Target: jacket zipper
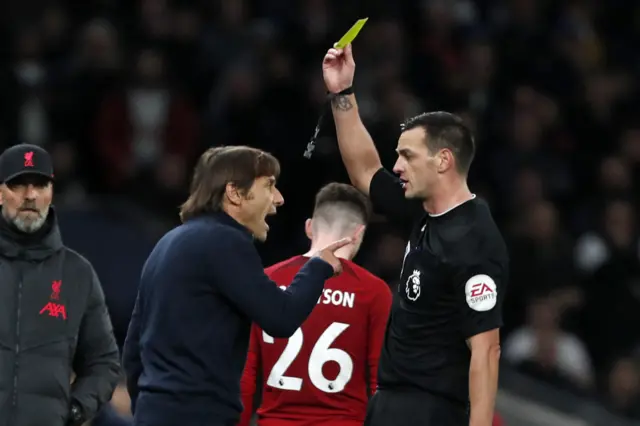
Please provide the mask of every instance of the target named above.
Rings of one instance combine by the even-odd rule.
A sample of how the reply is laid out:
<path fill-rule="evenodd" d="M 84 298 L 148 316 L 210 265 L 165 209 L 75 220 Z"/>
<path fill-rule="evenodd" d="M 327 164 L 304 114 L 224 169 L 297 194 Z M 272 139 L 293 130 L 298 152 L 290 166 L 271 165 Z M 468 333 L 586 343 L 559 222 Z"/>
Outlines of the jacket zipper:
<path fill-rule="evenodd" d="M 17 304 L 16 315 L 17 313 L 15 332 L 15 336 L 16 340 L 15 345 L 14 372 L 13 382 L 12 401 L 13 414 L 12 417 L 15 416 L 17 403 L 17 392 L 18 378 L 19 360 L 20 342 L 19 338 L 20 334 L 21 301 L 23 283 L 21 278 L 18 285 Z"/>

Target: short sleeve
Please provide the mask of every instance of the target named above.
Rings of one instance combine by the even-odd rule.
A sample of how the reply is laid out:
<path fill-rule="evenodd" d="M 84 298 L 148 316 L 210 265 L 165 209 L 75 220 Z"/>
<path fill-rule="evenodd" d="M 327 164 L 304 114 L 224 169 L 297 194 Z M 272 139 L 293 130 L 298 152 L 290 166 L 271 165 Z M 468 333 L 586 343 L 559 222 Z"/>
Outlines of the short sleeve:
<path fill-rule="evenodd" d="M 454 278 L 458 302 L 461 308 L 462 326 L 462 331 L 466 339 L 478 334 L 494 329 L 502 327 L 503 323 L 502 308 L 507 277 L 507 262 L 497 256 L 487 255 L 479 256 L 479 260 L 470 265 L 460 266 L 456 272 Z"/>
<path fill-rule="evenodd" d="M 383 215 L 390 221 L 405 228 L 410 228 L 414 221 L 418 220 L 424 212 L 420 202 L 416 200 L 406 200 L 400 180 L 384 168 L 380 168 L 374 175 L 371 181 L 369 191 L 369 195 L 375 212 Z"/>

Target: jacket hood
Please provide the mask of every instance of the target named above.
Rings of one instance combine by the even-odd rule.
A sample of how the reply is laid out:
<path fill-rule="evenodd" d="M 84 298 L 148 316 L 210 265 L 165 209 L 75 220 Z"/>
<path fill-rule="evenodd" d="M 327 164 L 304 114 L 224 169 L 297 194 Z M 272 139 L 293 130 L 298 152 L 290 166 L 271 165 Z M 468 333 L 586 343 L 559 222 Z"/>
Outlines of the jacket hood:
<path fill-rule="evenodd" d="M 33 233 L 26 233 L 19 230 L 13 225 L 7 222 L 0 213 L 0 255 L 9 258 L 13 258 L 27 260 L 43 260 L 51 256 L 63 247 L 62 240 L 54 207 L 50 207 L 49 213 L 46 221 L 41 229 Z"/>

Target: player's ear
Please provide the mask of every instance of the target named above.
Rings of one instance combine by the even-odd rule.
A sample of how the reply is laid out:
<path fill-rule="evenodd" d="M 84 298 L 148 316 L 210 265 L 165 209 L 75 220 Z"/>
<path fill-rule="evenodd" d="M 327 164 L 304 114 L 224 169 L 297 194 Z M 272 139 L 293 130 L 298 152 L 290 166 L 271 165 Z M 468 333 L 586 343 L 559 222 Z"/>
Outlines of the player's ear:
<path fill-rule="evenodd" d="M 305 222 L 305 233 L 309 240 L 312 240 L 313 236 L 313 226 L 312 219 L 307 219 Z"/>
<path fill-rule="evenodd" d="M 355 240 L 353 244 L 354 248 L 353 253 L 351 257 L 352 259 L 357 254 L 361 247 L 366 229 L 366 225 L 359 225 L 356 231 L 355 238 Z"/>
<path fill-rule="evenodd" d="M 367 228 L 365 224 L 362 224 L 361 226 L 360 224 L 356 230 L 356 243 L 361 244 L 361 243 L 363 240 L 366 229 Z"/>

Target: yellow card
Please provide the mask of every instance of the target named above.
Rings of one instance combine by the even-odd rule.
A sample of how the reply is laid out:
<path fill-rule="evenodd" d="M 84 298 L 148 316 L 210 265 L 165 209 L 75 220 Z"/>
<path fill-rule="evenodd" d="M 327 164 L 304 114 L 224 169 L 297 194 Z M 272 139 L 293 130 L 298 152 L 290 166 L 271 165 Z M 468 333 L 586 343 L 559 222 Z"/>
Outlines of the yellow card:
<path fill-rule="evenodd" d="M 352 43 L 359 33 L 367 21 L 368 17 L 363 19 L 359 19 L 341 38 L 338 42 L 334 43 L 334 48 L 341 49 L 345 48 L 348 44 Z"/>

